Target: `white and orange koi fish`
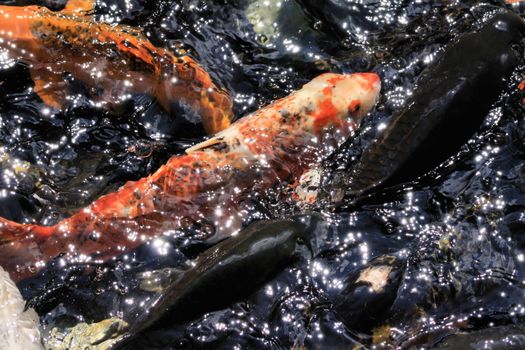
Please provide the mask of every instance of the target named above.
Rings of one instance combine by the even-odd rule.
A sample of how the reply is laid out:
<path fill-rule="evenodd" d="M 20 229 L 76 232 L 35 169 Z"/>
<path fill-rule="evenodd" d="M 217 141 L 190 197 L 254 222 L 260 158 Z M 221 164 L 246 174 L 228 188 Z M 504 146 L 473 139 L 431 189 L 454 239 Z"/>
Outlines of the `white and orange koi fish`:
<path fill-rule="evenodd" d="M 253 196 L 264 195 L 278 184 L 290 184 L 296 182 L 305 171 L 317 164 L 350 136 L 366 114 L 375 106 L 380 90 L 380 79 L 375 73 L 363 73 L 344 75 L 328 73 L 315 78 L 300 90 L 236 122 L 210 139 L 187 150 L 187 154 L 173 157 L 154 174 L 135 182 L 129 182 L 116 192 L 105 195 L 83 210 L 53 226 L 21 224 L 0 218 L 0 264 L 17 280 L 27 277 L 44 266 L 48 260 L 61 253 L 77 255 L 82 254 L 103 260 L 137 247 L 149 239 L 170 231 L 200 225 L 217 239 L 238 230 L 244 214 L 240 204 Z"/>

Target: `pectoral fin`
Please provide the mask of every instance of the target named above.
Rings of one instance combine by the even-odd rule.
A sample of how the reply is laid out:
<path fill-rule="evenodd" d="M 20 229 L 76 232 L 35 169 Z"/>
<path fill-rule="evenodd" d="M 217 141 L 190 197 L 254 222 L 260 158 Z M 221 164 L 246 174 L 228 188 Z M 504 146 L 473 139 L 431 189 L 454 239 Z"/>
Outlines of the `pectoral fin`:
<path fill-rule="evenodd" d="M 67 14 L 82 15 L 87 15 L 92 11 L 94 10 L 95 2 L 95 0 L 71 0 L 66 4 L 65 8 L 60 12 Z"/>
<path fill-rule="evenodd" d="M 59 109 L 62 107 L 66 96 L 66 84 L 61 75 L 45 69 L 39 69 L 37 70 L 31 70 L 31 76 L 34 83 L 34 91 L 42 100 L 47 106 Z"/>

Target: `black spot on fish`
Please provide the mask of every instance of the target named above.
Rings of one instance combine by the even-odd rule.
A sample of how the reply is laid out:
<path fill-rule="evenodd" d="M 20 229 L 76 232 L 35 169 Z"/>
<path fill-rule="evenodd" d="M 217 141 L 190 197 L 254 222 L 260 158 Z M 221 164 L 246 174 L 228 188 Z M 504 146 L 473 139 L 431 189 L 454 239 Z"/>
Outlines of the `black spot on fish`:
<path fill-rule="evenodd" d="M 209 148 L 222 153 L 228 153 L 230 150 L 231 149 L 228 143 L 224 142 L 220 142 L 210 146 Z"/>

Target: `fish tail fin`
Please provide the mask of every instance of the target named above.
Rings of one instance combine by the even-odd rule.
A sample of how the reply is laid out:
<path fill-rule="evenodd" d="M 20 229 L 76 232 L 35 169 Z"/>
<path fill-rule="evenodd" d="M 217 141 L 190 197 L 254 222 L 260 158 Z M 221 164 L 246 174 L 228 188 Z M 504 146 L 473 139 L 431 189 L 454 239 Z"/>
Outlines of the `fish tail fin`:
<path fill-rule="evenodd" d="M 22 224 L 5 219 L 0 217 L 0 245 L 9 243 L 21 240 L 27 238 L 28 235 L 38 238 L 46 238 L 50 235 L 53 230 L 53 226 L 42 226 L 30 224 Z"/>
<path fill-rule="evenodd" d="M 42 243 L 46 241 L 53 231 L 53 227 L 23 224 L 17 223 L 0 217 L 0 264 L 11 276 L 13 280 L 18 281 L 33 274 L 40 269 L 43 260 Z"/>
<path fill-rule="evenodd" d="M 203 114 L 202 120 L 204 129 L 211 135 L 213 135 L 227 128 L 231 125 L 233 115 L 232 108 L 232 100 L 226 92 L 225 92 L 216 88 L 207 94 L 209 94 L 208 98 L 210 106 L 208 108 L 209 112 Z"/>

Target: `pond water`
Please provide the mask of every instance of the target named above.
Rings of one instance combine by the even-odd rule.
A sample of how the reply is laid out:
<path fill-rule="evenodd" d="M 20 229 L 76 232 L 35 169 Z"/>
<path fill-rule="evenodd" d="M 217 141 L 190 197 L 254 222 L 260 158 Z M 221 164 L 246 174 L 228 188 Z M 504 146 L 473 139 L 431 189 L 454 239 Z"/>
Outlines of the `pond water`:
<path fill-rule="evenodd" d="M 500 325 L 500 345 L 525 347 L 525 340 L 517 336 L 505 337 L 506 327 L 523 322 L 525 311 L 525 207 L 525 122 L 518 84 L 525 76 L 525 64 L 520 64 L 474 136 L 429 175 L 411 183 L 378 190 L 359 203 L 348 201 L 333 210 L 320 209 L 322 220 L 317 219 L 313 256 L 301 255 L 251 297 L 182 325 L 165 325 L 140 337 L 129 348 L 295 349 L 402 348 L 439 348 L 443 337 L 462 332 L 478 332 L 483 343 L 483 331 Z M 136 0 L 98 0 L 94 15 L 98 20 L 139 26 L 156 46 L 185 50 L 203 65 L 217 83 L 232 93 L 237 118 L 289 94 L 320 73 L 373 71 L 381 75 L 383 86 L 381 102 L 353 138 L 325 166 L 329 169 L 343 168 L 360 154 L 412 92 L 419 75 L 454 38 L 476 27 L 503 7 L 525 13 L 523 4 L 506 5 L 501 1 L 355 1 L 261 0 L 158 1 Z M 117 117 L 93 106 L 78 86 L 79 99 L 63 111 L 50 111 L 30 89 L 33 85 L 27 66 L 17 62 L 0 71 L 0 143 L 2 147 L 0 215 L 16 221 L 51 225 L 128 181 L 148 176 L 172 155 L 205 138 L 203 127 L 182 114 L 168 114 L 148 96 L 134 95 Z M 20 282 L 19 287 L 39 313 L 45 336 L 55 327 L 137 314 L 148 294 L 138 289 L 137 277 L 140 272 L 170 266 L 182 266 L 205 248 L 192 240 L 172 238 L 170 250 L 160 257 L 147 245 L 103 265 L 62 269 L 55 260 L 37 277 Z M 60 10 L 63 1 L 8 1 L 9 5 L 37 4 Z M 364 272 L 380 277 L 386 271 L 386 282 L 376 286 L 362 283 Z M 290 209 L 275 200 L 271 212 L 281 217 L 292 216 Z M 486 337 L 497 338 L 494 331 Z"/>

